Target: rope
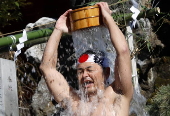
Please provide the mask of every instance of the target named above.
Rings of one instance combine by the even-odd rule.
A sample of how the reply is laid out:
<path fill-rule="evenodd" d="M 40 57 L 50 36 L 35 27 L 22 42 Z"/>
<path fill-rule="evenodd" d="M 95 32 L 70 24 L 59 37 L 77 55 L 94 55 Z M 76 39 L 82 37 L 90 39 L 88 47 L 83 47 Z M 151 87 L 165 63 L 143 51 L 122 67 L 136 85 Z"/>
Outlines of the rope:
<path fill-rule="evenodd" d="M 0 36 L 4 36 L 9 35 L 20 32 L 24 31 L 23 30 L 20 30 L 16 31 L 4 34 L 0 34 Z M 45 24 L 35 26 L 30 29 L 32 29 L 38 27 L 39 27 L 50 24 L 55 22 L 57 21 L 53 21 Z"/>

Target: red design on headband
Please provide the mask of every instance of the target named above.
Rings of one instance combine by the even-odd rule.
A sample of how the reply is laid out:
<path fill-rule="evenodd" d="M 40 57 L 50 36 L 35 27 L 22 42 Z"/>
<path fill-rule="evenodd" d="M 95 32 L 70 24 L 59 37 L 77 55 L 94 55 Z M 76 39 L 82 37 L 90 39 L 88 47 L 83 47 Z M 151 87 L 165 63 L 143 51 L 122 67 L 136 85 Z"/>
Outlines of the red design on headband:
<path fill-rule="evenodd" d="M 79 63 L 83 63 L 84 62 L 88 59 L 89 55 L 87 54 L 82 54 L 84 55 L 80 56 L 79 61 Z"/>

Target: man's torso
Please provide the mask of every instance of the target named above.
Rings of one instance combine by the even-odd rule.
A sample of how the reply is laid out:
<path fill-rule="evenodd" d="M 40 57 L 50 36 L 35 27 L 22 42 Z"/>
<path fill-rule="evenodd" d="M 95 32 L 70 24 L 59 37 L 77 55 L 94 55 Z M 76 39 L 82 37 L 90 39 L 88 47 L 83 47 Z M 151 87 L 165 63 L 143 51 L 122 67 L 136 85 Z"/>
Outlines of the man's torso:
<path fill-rule="evenodd" d="M 125 96 L 120 95 L 115 93 L 111 87 L 110 88 L 108 87 L 105 91 L 103 95 L 102 94 L 102 98 L 94 100 L 91 102 L 86 102 L 86 100 L 83 100 L 81 99 L 73 103 L 72 106 L 68 106 L 68 107 L 66 115 L 69 114 L 69 116 L 128 116 L 129 106 L 129 104 L 124 97 Z"/>

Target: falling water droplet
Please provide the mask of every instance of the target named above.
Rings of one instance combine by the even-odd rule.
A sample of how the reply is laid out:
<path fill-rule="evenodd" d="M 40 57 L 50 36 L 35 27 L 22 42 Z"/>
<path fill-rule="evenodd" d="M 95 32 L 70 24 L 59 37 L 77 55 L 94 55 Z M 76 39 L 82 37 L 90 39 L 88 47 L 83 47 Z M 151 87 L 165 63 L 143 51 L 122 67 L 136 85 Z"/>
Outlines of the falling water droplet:
<path fill-rule="evenodd" d="M 22 76 L 21 81 L 23 84 L 24 79 Z"/>
<path fill-rule="evenodd" d="M 37 72 L 35 71 L 35 67 L 32 68 L 32 73 L 33 73 Z"/>
<path fill-rule="evenodd" d="M 26 72 L 25 74 L 24 72 L 24 78 L 28 77 L 27 76 Z"/>

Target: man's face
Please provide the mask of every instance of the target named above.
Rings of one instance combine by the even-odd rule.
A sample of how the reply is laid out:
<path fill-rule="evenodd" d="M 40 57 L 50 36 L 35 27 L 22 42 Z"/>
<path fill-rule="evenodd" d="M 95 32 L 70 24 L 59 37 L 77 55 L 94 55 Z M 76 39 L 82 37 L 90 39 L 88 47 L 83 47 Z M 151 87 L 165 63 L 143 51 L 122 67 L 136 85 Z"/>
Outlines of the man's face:
<path fill-rule="evenodd" d="M 104 78 L 103 71 L 102 67 L 97 64 L 98 63 L 88 62 L 83 62 L 85 63 L 80 63 L 77 68 L 77 75 L 79 83 L 79 86 L 82 87 L 83 91 L 88 94 L 95 94 L 99 88 L 99 90 L 104 90 Z"/>

